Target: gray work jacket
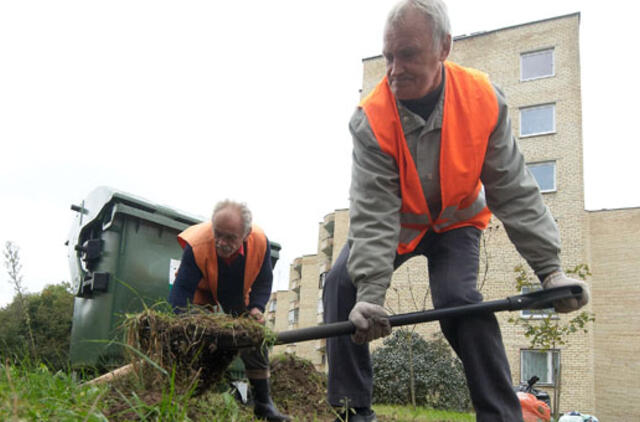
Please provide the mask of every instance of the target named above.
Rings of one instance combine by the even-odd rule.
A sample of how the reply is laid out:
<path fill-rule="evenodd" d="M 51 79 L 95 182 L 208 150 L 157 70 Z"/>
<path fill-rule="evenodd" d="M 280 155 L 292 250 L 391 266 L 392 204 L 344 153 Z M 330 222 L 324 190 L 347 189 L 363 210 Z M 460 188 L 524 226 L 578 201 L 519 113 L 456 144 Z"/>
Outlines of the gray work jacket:
<path fill-rule="evenodd" d="M 350 215 L 348 272 L 358 290 L 357 300 L 383 305 L 393 271 L 393 264 L 399 239 L 401 201 L 398 168 L 394 159 L 381 150 L 363 110 L 359 107 L 351 118 L 350 129 L 353 139 L 352 177 L 350 191 Z M 480 179 L 483 184 L 488 207 L 503 224 L 510 239 L 520 254 L 538 275 L 547 274 L 560 269 L 560 241 L 558 229 L 548 208 L 544 203 L 537 184 L 525 165 L 525 161 L 511 132 L 511 126 L 504 94 L 494 85 L 499 107 L 498 121 L 490 137 Z M 431 212 L 439 210 L 441 202 L 439 172 L 440 142 L 445 92 L 444 88 L 434 110 L 426 122 L 398 102 L 398 108 L 405 137 L 420 178 L 423 191 Z"/>

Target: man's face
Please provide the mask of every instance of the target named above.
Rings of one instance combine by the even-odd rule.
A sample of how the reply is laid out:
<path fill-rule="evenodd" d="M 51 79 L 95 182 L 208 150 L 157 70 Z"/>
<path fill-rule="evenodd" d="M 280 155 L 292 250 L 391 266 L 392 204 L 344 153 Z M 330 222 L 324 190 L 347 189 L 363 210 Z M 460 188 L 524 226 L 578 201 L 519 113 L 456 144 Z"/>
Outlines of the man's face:
<path fill-rule="evenodd" d="M 232 256 L 242 245 L 244 238 L 244 227 L 241 215 L 234 209 L 227 208 L 219 211 L 215 216 L 213 222 L 213 228 L 215 240 L 215 245 L 218 256 L 225 258 Z"/>
<path fill-rule="evenodd" d="M 450 43 L 450 36 L 442 41 L 441 45 L 434 49 L 431 24 L 425 17 L 418 13 L 407 9 L 402 20 L 394 24 L 387 26 L 384 36 L 383 53 L 386 63 L 386 72 L 391 90 L 398 99 L 407 100 L 421 98 L 438 87 L 441 81 L 441 75 L 442 63 L 448 55 Z"/>

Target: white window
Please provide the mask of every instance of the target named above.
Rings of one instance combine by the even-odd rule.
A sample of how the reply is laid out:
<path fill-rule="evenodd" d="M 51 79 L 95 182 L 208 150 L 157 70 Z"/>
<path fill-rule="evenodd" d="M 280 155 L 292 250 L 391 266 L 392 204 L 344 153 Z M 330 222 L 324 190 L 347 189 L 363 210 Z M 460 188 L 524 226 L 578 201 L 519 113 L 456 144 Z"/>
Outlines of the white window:
<path fill-rule="evenodd" d="M 542 385 L 555 385 L 555 377 L 554 368 L 558 365 L 559 352 L 556 350 L 551 350 L 545 351 L 528 349 L 530 350 L 521 350 L 520 357 L 521 363 L 520 378 L 520 382 L 525 382 L 535 375 L 540 379 L 537 384 Z"/>
<path fill-rule="evenodd" d="M 269 306 L 268 308 L 269 312 L 275 312 L 277 307 L 277 300 L 273 299 L 269 304 Z"/>
<path fill-rule="evenodd" d="M 534 177 L 540 188 L 541 192 L 545 193 L 548 192 L 554 192 L 557 190 L 556 181 L 556 163 L 552 161 L 548 162 L 532 163 L 526 165 L 527 167 Z"/>
<path fill-rule="evenodd" d="M 547 316 L 552 315 L 557 318 L 557 316 L 553 307 L 549 308 L 530 310 L 521 310 L 520 313 L 521 317 L 526 318 L 542 318 Z M 542 289 L 541 285 L 536 285 L 532 286 L 523 286 L 520 293 L 525 294 L 531 292 L 540 290 Z"/>
<path fill-rule="evenodd" d="M 529 80 L 554 76 L 554 48 L 525 53 L 521 54 L 521 81 Z"/>
<path fill-rule="evenodd" d="M 319 289 L 323 289 L 324 287 L 326 276 L 328 273 L 328 271 L 324 271 L 326 272 L 322 272 L 319 277 L 319 286 L 318 284 Z"/>
<path fill-rule="evenodd" d="M 296 309 L 290 310 L 288 314 L 288 323 L 291 325 L 296 324 L 298 321 L 299 310 L 297 307 Z"/>
<path fill-rule="evenodd" d="M 522 108 L 520 110 L 520 136 L 522 137 L 546 134 L 555 132 L 555 104 L 546 104 L 544 105 L 540 105 Z"/>
<path fill-rule="evenodd" d="M 317 306 L 317 312 L 318 314 L 322 314 L 323 312 L 323 304 L 322 300 L 319 300 Z"/>

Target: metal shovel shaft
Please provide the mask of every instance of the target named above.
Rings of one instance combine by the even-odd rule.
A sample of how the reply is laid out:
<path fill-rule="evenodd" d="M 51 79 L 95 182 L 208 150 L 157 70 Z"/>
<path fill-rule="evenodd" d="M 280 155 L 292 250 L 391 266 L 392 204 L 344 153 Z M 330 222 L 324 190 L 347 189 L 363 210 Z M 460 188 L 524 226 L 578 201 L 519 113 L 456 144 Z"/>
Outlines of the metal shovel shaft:
<path fill-rule="evenodd" d="M 389 320 L 392 327 L 416 324 L 448 318 L 480 314 L 493 313 L 501 311 L 510 311 L 528 309 L 542 309 L 552 307 L 553 302 L 557 300 L 580 297 L 582 293 L 582 287 L 576 285 L 542 290 L 515 296 L 507 297 L 506 299 L 490 301 L 473 304 L 403 314 L 391 315 Z M 281 332 L 277 334 L 275 344 L 279 345 L 351 334 L 355 332 L 355 326 L 348 320 L 324 325 Z"/>

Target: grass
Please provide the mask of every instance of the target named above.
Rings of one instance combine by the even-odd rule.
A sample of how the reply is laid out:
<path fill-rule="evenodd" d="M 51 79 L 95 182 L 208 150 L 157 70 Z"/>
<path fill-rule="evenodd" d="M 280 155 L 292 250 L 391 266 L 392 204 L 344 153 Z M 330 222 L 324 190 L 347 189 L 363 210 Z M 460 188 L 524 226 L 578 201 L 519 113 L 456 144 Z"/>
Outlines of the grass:
<path fill-rule="evenodd" d="M 147 397 L 135 389 L 113 388 L 107 385 L 87 385 L 67 371 L 51 372 L 44 364 L 34 364 L 26 362 L 16 365 L 0 364 L 0 420 L 9 422 L 36 421 L 70 421 L 96 422 L 140 420 L 149 421 L 182 421 L 251 422 L 255 420 L 251 408 L 239 404 L 232 395 L 226 392 L 218 393 L 207 393 L 193 398 L 190 393 L 178 394 L 169 384 L 166 389 L 154 393 L 156 397 Z M 375 409 L 381 422 L 397 421 L 408 422 L 457 422 L 474 421 L 474 415 L 468 414 L 399 406 L 375 405 Z M 304 420 L 310 422 L 326 422 L 312 417 Z M 297 422 L 303 422 L 303 419 L 293 418 Z"/>
<path fill-rule="evenodd" d="M 61 421 L 107 421 L 96 406 L 105 393 L 105 388 L 95 387 L 83 387 L 68 374 L 62 371 L 51 373 L 45 365 L 34 365 L 26 364 L 17 366 L 5 364 L 0 367 L 0 420 L 7 421 L 38 421 L 42 420 Z"/>
<path fill-rule="evenodd" d="M 373 405 L 374 409 L 381 420 L 387 421 L 418 422 L 471 422 L 475 421 L 475 415 L 470 413 L 464 413 L 438 410 L 421 407 L 414 408 L 410 406 L 388 405 Z"/>

